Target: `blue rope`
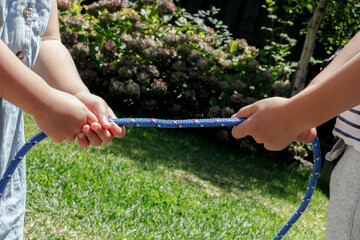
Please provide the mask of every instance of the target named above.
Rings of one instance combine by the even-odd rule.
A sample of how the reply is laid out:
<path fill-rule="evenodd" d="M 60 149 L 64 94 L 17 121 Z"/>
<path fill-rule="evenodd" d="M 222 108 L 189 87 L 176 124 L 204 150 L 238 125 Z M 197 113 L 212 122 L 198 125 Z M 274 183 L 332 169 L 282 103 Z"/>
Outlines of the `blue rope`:
<path fill-rule="evenodd" d="M 176 128 L 187 128 L 210 127 L 235 126 L 242 123 L 246 119 L 236 118 L 203 119 L 173 120 L 143 118 L 136 118 L 132 119 L 128 118 L 123 118 L 119 119 L 110 119 L 119 126 L 140 127 Z M 314 192 L 319 175 L 321 166 L 321 157 L 320 146 L 318 138 L 315 138 L 312 143 L 313 148 L 314 164 L 311 176 L 306 191 L 305 195 L 298 209 L 272 240 L 281 240 L 288 231 L 295 223 L 305 211 L 309 203 Z M 23 145 L 13 158 L 0 181 L 0 200 L 6 186 L 19 163 L 30 149 L 48 136 L 42 132 L 40 132 Z"/>

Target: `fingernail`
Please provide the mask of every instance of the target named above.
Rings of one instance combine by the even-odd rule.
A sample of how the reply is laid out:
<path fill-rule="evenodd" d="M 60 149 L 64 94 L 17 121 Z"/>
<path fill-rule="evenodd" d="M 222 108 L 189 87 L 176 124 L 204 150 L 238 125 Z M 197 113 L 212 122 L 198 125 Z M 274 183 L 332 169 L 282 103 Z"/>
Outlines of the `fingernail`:
<path fill-rule="evenodd" d="M 119 127 L 121 128 L 121 134 L 125 134 L 126 132 L 126 130 L 124 126 Z"/>
<path fill-rule="evenodd" d="M 85 132 L 89 132 L 90 128 L 90 126 L 88 125 L 84 125 L 86 126 L 83 126 L 82 130 Z"/>

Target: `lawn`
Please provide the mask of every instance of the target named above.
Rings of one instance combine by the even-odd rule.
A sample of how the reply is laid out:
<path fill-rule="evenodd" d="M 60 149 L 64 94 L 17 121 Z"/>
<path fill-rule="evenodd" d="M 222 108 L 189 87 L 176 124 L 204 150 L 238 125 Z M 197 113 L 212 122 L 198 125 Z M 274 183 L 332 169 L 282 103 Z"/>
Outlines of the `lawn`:
<path fill-rule="evenodd" d="M 27 178 L 28 186 L 27 211 L 25 221 L 25 239 L 271 239 L 298 207 L 304 194 L 310 174 L 310 170 L 276 162 L 268 159 L 264 156 L 247 155 L 238 150 L 217 144 L 189 130 L 140 128 L 127 128 L 127 134 L 124 138 L 115 140 L 98 148 L 81 149 L 74 143 L 55 144 L 48 138 L 27 153 Z M 328 198 L 317 188 L 307 210 L 284 239 L 323 239 Z M 39 131 L 35 123 L 29 115 L 25 115 L 27 139 Z"/>

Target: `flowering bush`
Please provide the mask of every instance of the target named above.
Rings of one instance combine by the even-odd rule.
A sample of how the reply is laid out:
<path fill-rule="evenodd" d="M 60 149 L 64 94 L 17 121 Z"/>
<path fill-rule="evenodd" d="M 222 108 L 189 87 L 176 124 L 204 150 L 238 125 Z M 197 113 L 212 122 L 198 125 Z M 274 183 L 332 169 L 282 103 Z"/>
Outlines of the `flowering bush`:
<path fill-rule="evenodd" d="M 140 0 L 132 2 L 121 0 L 102 0 L 83 7 L 82 2 L 72 3 L 68 0 L 60 0 L 59 4 L 62 41 L 72 54 L 82 78 L 92 91 L 106 97 L 117 108 L 138 116 L 150 117 L 175 118 L 229 117 L 241 107 L 257 100 L 274 94 L 283 95 L 289 89 L 289 82 L 272 78 L 272 73 L 257 61 L 258 49 L 250 45 L 243 39 L 233 39 L 227 28 L 213 17 L 219 10 L 214 8 L 208 11 L 201 11 L 197 14 L 192 15 L 180 8 L 171 0 Z M 215 134 L 222 140 L 230 140 L 230 132 L 223 129 Z"/>

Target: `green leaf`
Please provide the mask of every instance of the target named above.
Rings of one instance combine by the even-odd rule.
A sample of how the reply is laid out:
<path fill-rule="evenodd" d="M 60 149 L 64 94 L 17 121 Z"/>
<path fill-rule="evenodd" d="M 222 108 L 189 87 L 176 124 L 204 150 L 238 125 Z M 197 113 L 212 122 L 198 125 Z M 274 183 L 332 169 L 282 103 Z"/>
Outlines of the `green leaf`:
<path fill-rule="evenodd" d="M 73 4 L 72 6 L 72 10 L 77 13 L 80 13 L 82 11 L 83 7 L 81 5 L 77 4 Z"/>
<path fill-rule="evenodd" d="M 230 46 L 230 53 L 233 54 L 237 51 L 238 47 L 238 42 L 236 41 L 232 41 L 231 45 Z"/>

